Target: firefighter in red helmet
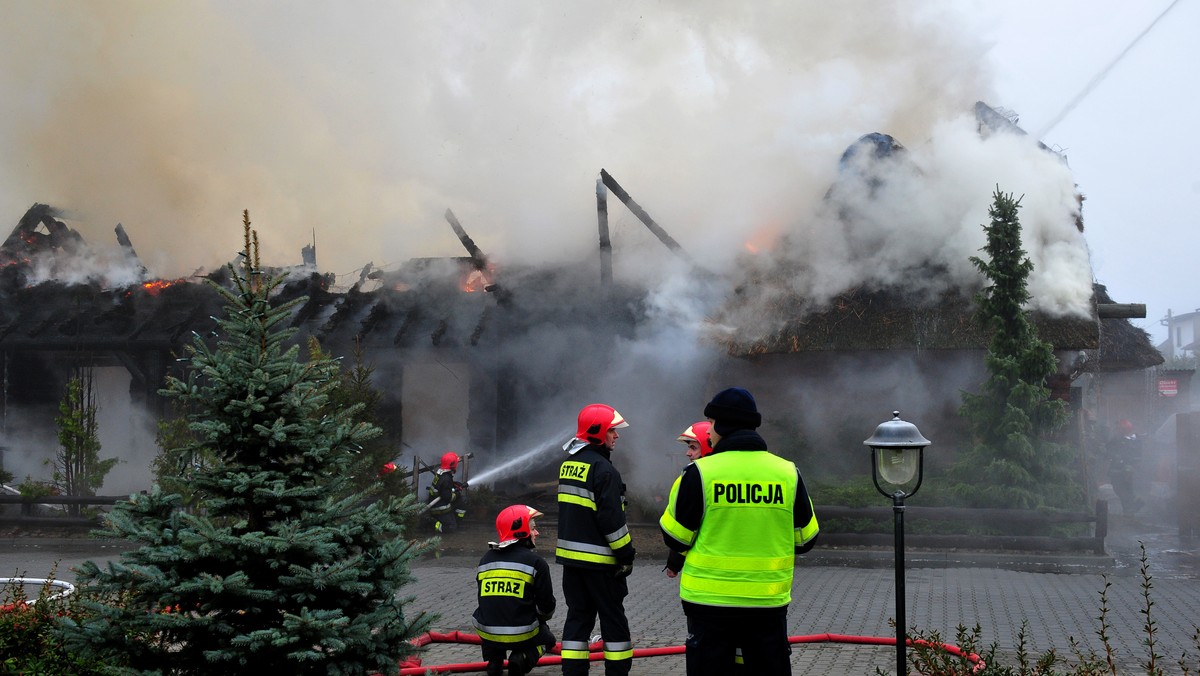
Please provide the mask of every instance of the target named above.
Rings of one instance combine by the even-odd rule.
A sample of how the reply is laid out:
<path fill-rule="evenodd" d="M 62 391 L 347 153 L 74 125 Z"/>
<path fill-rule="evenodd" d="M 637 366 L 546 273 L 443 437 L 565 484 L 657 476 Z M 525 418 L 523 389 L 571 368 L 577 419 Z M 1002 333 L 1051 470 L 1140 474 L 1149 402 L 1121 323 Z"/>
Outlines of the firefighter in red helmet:
<path fill-rule="evenodd" d="M 428 487 L 429 499 L 426 505 L 434 522 L 434 530 L 442 533 L 450 519 L 449 515 L 453 512 L 454 517 L 453 522 L 457 528 L 465 517 L 467 502 L 466 493 L 467 483 L 455 481 L 454 474 L 463 458 L 452 451 L 441 456 L 439 469 L 435 471 L 432 484 Z"/>
<path fill-rule="evenodd" d="M 710 441 L 709 432 L 712 423 L 705 421 L 701 421 L 692 424 L 677 436 L 677 441 L 684 443 L 686 448 L 685 454 L 689 460 L 689 464 L 700 458 L 710 455 L 713 451 Z M 669 549 L 667 562 L 664 571 L 670 577 L 674 578 L 682 568 L 684 561 L 684 553 Z M 672 495 L 677 492 L 680 477 L 677 477 L 671 490 Z"/>
<path fill-rule="evenodd" d="M 704 421 L 694 423 L 687 428 L 677 437 L 677 441 L 684 443 L 687 449 L 685 453 L 690 462 L 711 454 L 712 450 L 709 438 L 709 430 L 711 423 Z"/>
<path fill-rule="evenodd" d="M 560 467 L 558 490 L 559 524 L 556 561 L 563 566 L 562 587 L 567 609 L 563 630 L 561 657 L 563 676 L 587 675 L 589 667 L 589 640 L 598 616 L 603 641 L 606 676 L 623 676 L 629 673 L 632 662 L 632 648 L 629 626 L 623 605 L 628 590 L 626 577 L 631 573 L 635 554 L 625 515 L 625 487 L 620 474 L 611 462 L 611 454 L 619 437 L 618 430 L 629 425 L 613 407 L 603 404 L 590 404 L 579 411 L 576 436 L 563 446 L 570 456 Z"/>
<path fill-rule="evenodd" d="M 509 676 L 523 676 L 536 665 L 541 655 L 554 646 L 556 640 L 546 623 L 555 612 L 556 603 L 549 566 L 534 550 L 538 533 L 534 520 L 543 514 L 529 505 L 512 505 L 501 511 L 496 520 L 497 542 L 489 542 L 489 549 L 480 560 L 477 570 L 478 606 L 473 615 L 473 623 L 480 638 L 483 659 L 488 663 L 486 673 L 490 676 L 500 676 L 507 658 Z"/>

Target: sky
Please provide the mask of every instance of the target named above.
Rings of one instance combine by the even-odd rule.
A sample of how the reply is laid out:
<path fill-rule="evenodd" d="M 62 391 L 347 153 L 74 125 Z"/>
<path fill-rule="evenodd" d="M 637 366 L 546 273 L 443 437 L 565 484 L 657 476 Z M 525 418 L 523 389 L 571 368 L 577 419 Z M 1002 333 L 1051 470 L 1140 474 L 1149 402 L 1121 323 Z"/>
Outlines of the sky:
<path fill-rule="evenodd" d="M 1193 66 L 1200 62 L 1200 47 L 1193 30 L 1200 25 L 1200 3 L 1193 0 L 1091 3 L 1068 0 L 1007 3 L 979 11 L 995 20 L 981 37 L 994 43 L 986 57 L 997 66 L 995 83 L 999 104 L 1020 113 L 1020 126 L 1066 154 L 1081 191 L 1085 194 L 1084 216 L 1094 275 L 1117 302 L 1147 304 L 1147 318 L 1130 321 L 1150 332 L 1156 345 L 1167 337 L 1161 321 L 1169 311 L 1180 314 L 1200 309 L 1200 289 L 1195 285 L 1191 253 L 1200 205 L 1200 165 L 1195 161 L 1200 145 L 1193 131 L 1196 109 Z"/>
<path fill-rule="evenodd" d="M 1200 63 L 1200 49 L 1184 28 L 1200 24 L 1200 1 L 1126 3 L 1061 0 L 1009 3 L 935 1 L 507 3 L 393 2 L 27 2 L 0 2 L 0 215 L 14 223 L 30 204 L 41 201 L 68 210 L 69 223 L 95 244 L 112 242 L 115 223 L 122 223 L 146 266 L 160 277 L 183 276 L 230 261 L 241 246 L 241 212 L 248 208 L 266 258 L 279 265 L 298 263 L 300 247 L 316 240 L 319 266 L 348 284 L 366 263 L 393 268 L 409 258 L 465 254 L 441 215 L 450 207 L 483 251 L 498 262 L 582 261 L 595 266 L 595 180 L 604 167 L 701 263 L 715 270 L 737 269 L 748 248 L 783 247 L 809 272 L 794 290 L 822 299 L 859 284 L 913 276 L 912 260 L 947 268 L 958 283 L 974 274 L 966 259 L 982 246 L 981 228 L 994 187 L 1023 196 L 1026 247 L 1036 264 L 1035 304 L 1063 313 L 1077 312 L 1093 275 L 1117 302 L 1146 303 L 1147 318 L 1133 321 L 1161 340 L 1160 318 L 1200 307 L 1191 285 L 1188 249 L 1200 182 L 1191 133 L 1187 64 Z M 844 149 L 868 131 L 890 133 L 910 151 L 912 190 L 879 202 L 857 231 L 843 231 L 821 209 Z M 651 275 L 662 266 L 662 246 L 627 212 L 610 206 L 619 273 Z M 1067 157 L 1066 170 L 1026 142 L 977 139 L 970 110 L 977 99 L 1018 114 L 1021 127 Z M 1071 230 L 1074 186 L 1086 196 L 1082 239 Z M 1079 94 L 1169 6 L 1167 14 L 1080 99 Z"/>

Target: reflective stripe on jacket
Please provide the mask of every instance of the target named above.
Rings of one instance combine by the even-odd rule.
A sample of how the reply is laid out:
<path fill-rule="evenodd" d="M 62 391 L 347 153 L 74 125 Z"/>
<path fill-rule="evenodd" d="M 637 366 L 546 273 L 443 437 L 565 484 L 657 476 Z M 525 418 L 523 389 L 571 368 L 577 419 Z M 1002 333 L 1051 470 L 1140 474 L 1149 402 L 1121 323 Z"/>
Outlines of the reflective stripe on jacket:
<path fill-rule="evenodd" d="M 790 602 L 795 553 L 809 546 L 819 531 L 808 494 L 793 463 L 763 450 L 725 450 L 695 461 L 674 486 L 660 524 L 666 542 L 674 551 L 687 552 L 680 579 L 680 596 L 683 601 L 707 606 L 761 608 L 786 606 Z"/>
<path fill-rule="evenodd" d="M 588 445 L 574 454 L 560 466 L 558 489 L 558 539 L 556 547 L 556 560 L 559 564 L 593 568 L 609 568 L 633 563 L 634 551 L 625 516 L 624 484 L 619 473 L 609 460 L 607 448 L 597 445 Z"/>
<path fill-rule="evenodd" d="M 478 606 L 472 617 L 474 627 L 481 638 L 500 643 L 516 643 L 533 639 L 539 633 L 539 624 L 553 616 L 556 604 L 548 563 L 532 550 L 518 543 L 501 548 L 489 550 L 481 559 L 476 571 L 478 599 Z"/>

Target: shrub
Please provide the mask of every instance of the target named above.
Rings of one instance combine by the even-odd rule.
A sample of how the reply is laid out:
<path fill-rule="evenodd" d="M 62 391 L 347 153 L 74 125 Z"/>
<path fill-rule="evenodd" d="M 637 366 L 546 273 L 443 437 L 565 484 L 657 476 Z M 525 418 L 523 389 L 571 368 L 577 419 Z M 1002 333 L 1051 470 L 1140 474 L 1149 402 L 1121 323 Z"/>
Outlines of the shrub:
<path fill-rule="evenodd" d="M 72 675 L 87 676 L 104 672 L 113 664 L 82 657 L 70 650 L 62 641 L 58 627 L 58 619 L 81 613 L 73 597 L 60 598 L 51 585 L 43 585 L 36 599 L 29 600 L 24 584 L 8 583 L 0 591 L 0 657 L 0 674 Z"/>

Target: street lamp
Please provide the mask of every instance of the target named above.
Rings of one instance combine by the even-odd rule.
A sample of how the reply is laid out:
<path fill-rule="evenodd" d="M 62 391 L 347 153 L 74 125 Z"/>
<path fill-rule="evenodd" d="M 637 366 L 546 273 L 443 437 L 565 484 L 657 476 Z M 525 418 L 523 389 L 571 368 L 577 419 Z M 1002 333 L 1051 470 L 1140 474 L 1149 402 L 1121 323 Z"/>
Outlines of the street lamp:
<path fill-rule="evenodd" d="M 893 501 L 895 544 L 895 560 L 897 676 L 904 676 L 906 672 L 906 642 L 903 517 L 906 498 L 915 494 L 920 487 L 923 477 L 923 449 L 932 443 L 923 437 L 916 426 L 900 419 L 899 411 L 893 411 L 893 418 L 877 426 L 874 435 L 862 443 L 871 449 L 873 483 L 879 492 Z M 915 484 L 908 492 L 903 489 L 915 480 Z"/>

